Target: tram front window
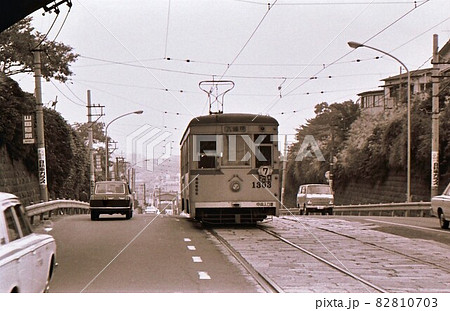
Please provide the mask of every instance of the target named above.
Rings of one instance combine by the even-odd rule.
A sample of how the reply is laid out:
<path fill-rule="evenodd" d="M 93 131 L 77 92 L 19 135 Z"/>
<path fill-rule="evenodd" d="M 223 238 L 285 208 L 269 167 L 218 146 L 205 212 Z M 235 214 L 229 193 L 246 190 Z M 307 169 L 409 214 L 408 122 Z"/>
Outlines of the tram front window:
<path fill-rule="evenodd" d="M 262 153 L 258 156 L 255 156 L 256 160 L 256 168 L 258 168 L 261 166 L 270 166 L 272 163 L 271 158 L 272 160 L 272 146 L 263 145 L 261 146 L 260 144 L 259 149 L 260 153 Z"/>
<path fill-rule="evenodd" d="M 255 142 L 261 143 L 258 147 L 260 153 L 255 154 L 255 167 L 258 168 L 261 166 L 268 166 L 272 165 L 272 145 L 273 143 L 271 139 L 271 135 L 261 134 L 257 134 L 259 135 L 255 135 Z"/>
<path fill-rule="evenodd" d="M 216 156 L 215 158 L 216 150 L 216 141 L 200 141 L 200 158 L 198 162 L 198 168 L 216 168 Z"/>
<path fill-rule="evenodd" d="M 241 135 L 224 135 L 224 150 L 222 162 L 222 166 L 249 166 L 251 162 L 251 152 L 250 148 L 244 140 Z"/>

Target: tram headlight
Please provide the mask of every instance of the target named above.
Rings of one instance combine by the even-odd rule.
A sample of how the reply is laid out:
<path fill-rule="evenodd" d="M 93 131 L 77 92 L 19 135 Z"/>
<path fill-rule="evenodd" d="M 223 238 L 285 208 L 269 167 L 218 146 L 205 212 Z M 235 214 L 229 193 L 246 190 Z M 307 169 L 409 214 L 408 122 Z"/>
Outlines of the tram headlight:
<path fill-rule="evenodd" d="M 240 183 L 237 181 L 233 181 L 230 186 L 230 187 L 233 192 L 237 192 L 240 191 L 241 187 Z"/>

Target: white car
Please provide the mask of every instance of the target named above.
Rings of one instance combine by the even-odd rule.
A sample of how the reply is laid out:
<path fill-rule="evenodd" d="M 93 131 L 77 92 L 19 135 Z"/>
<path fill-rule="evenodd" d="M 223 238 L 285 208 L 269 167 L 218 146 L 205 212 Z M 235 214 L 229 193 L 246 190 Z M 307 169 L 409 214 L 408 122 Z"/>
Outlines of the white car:
<path fill-rule="evenodd" d="M 145 210 L 144 211 L 145 214 L 159 214 L 159 210 L 154 206 L 147 206 Z"/>
<path fill-rule="evenodd" d="M 449 228 L 450 218 L 450 182 L 442 194 L 438 196 L 433 197 L 431 200 L 432 213 L 439 218 L 440 226 L 443 230 Z"/>
<path fill-rule="evenodd" d="M 24 209 L 16 195 L 0 192 L 0 292 L 6 293 L 17 292 L 31 293 L 36 292 L 47 292 L 49 288 L 49 283 L 53 274 L 55 264 L 56 246 L 54 238 L 50 235 L 34 233 L 29 222 Z"/>

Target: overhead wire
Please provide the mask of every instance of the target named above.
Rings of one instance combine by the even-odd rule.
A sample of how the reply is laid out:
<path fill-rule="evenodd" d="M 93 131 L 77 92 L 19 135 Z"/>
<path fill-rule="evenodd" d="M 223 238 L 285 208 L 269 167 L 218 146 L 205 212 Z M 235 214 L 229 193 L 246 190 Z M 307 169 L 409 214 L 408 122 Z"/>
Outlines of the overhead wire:
<path fill-rule="evenodd" d="M 234 58 L 227 67 L 225 71 L 221 76 L 220 80 L 222 79 L 230 68 L 235 62 L 244 50 L 256 33 L 259 28 L 260 27 L 270 11 L 276 4 L 278 0 L 275 0 L 272 5 L 269 2 L 269 6 L 266 12 L 256 27 L 242 47 Z"/>
<path fill-rule="evenodd" d="M 167 52 L 168 42 L 170 19 L 170 18 L 171 0 L 169 0 L 168 3 L 167 23 L 166 27 L 165 44 L 164 54 L 164 58 L 167 58 Z"/>
<path fill-rule="evenodd" d="M 69 6 L 69 8 L 63 21 L 60 27 L 60 28 L 54 38 L 53 41 L 57 41 L 56 40 L 63 28 L 71 11 L 71 6 Z"/>
<path fill-rule="evenodd" d="M 42 38 L 40 42 L 34 47 L 34 49 L 38 49 L 41 44 L 46 40 L 50 32 L 54 26 L 59 15 L 59 9 L 56 13 L 56 15 L 52 23 L 47 32 Z"/>
<path fill-rule="evenodd" d="M 335 35 L 333 39 L 325 46 L 320 53 L 318 53 L 310 63 L 313 63 L 331 44 L 360 16 L 367 10 L 370 5 L 369 3 L 365 8 L 348 23 L 337 35 Z M 281 90 L 280 92 L 280 96 L 276 98 L 276 100 L 271 104 L 267 106 L 266 105 L 265 111 L 266 113 L 272 109 L 280 100 L 281 100 L 282 96 Z M 307 80 L 301 84 L 290 92 L 286 94 L 286 95 L 291 93 L 309 81 Z M 315 76 L 324 71 L 327 66 L 324 66 L 322 69 L 317 72 L 314 76 Z M 306 66 L 297 76 L 299 76 L 310 66 Z M 348 53 L 344 55 L 344 56 L 333 62 L 334 63 L 342 59 L 347 55 L 350 53 Z M 296 80 L 292 80 L 288 83 L 287 87 L 288 87 Z M 376 0 L 372 0 L 371 3 L 375 1 Z"/>
<path fill-rule="evenodd" d="M 363 42 L 363 45 L 376 37 L 388 29 L 411 13 L 417 9 L 430 1 L 431 0 L 424 0 L 423 2 L 419 4 L 415 3 L 415 7 L 411 9 L 388 25 L 386 26 L 368 39 Z M 344 55 L 339 57 L 334 61 L 332 62 L 327 66 L 318 71 L 315 75 L 317 75 L 324 71 L 326 69 L 338 62 L 354 51 L 355 50 L 349 50 L 351 51 L 345 53 Z M 296 90 L 301 87 L 309 81 L 306 81 L 296 87 L 289 92 L 285 94 L 284 95 L 284 96 L 288 95 Z M 277 101 L 270 106 L 269 107 L 266 111 L 266 113 L 272 109 L 279 101 L 280 99 L 277 98 Z"/>
<path fill-rule="evenodd" d="M 50 81 L 54 87 L 58 90 L 61 95 L 62 95 L 71 102 L 75 104 L 76 105 L 85 107 L 85 104 L 81 104 L 76 102 L 65 94 L 65 93 L 61 91 L 55 83 L 51 80 Z"/>
<path fill-rule="evenodd" d="M 149 69 L 166 72 L 182 74 L 190 75 L 194 75 L 204 77 L 210 77 L 213 75 L 210 73 L 205 73 L 189 71 L 178 70 L 168 69 L 166 68 L 150 67 L 142 65 L 132 65 L 126 62 L 108 60 L 92 57 L 80 55 L 81 58 L 84 58 L 99 61 L 116 65 L 120 65 L 129 66 L 136 68 Z M 318 77 L 312 76 L 299 76 L 299 75 L 291 77 L 287 76 L 261 76 L 255 75 L 251 76 L 239 75 L 229 75 L 226 77 L 237 79 L 246 79 L 277 80 L 282 80 L 286 79 L 295 80 L 295 79 L 300 80 L 316 79 Z M 379 58 L 380 57 L 372 57 L 374 58 L 361 59 L 353 60 L 345 63 L 368 61 Z M 326 67 L 328 64 L 322 64 L 321 67 Z M 330 76 L 325 77 L 330 79 Z M 338 77 L 337 75 L 332 77 Z"/>
<path fill-rule="evenodd" d="M 355 2 L 330 2 L 332 1 L 324 2 L 295 2 L 289 1 L 291 2 L 282 2 L 277 5 L 282 6 L 315 6 L 338 5 L 362 5 L 371 3 L 367 1 Z M 407 4 L 415 4 L 426 0 L 408 0 L 406 1 L 383 1 L 375 2 L 374 4 L 390 5 Z M 232 1 L 251 4 L 260 5 L 267 5 L 267 2 L 262 2 L 247 0 L 232 0 Z"/>
<path fill-rule="evenodd" d="M 120 44 L 127 52 L 131 55 L 142 65 L 142 64 L 133 52 L 108 29 L 91 11 L 85 6 L 80 2 L 80 5 L 84 7 L 84 8 L 91 16 L 95 18 L 98 23 Z M 175 100 L 180 104 L 194 117 L 195 117 L 194 113 L 176 96 L 172 93 L 170 93 Z M 147 70 L 147 71 L 159 84 L 165 88 L 167 88 L 164 84 L 153 72 L 148 69 Z"/>

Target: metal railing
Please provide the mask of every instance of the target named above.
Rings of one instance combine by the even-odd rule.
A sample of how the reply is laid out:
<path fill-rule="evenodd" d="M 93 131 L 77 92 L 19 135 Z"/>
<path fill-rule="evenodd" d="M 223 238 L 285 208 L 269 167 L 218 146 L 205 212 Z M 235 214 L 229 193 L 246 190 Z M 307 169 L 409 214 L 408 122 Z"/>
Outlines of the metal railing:
<path fill-rule="evenodd" d="M 89 203 L 75 200 L 58 199 L 56 200 L 34 204 L 26 207 L 25 208 L 31 224 L 34 224 L 35 217 L 39 217 L 39 220 L 42 221 L 45 219 L 50 219 L 54 215 L 66 215 L 81 214 L 85 214 L 89 213 Z"/>
<path fill-rule="evenodd" d="M 368 216 L 392 216 L 390 217 L 398 216 L 411 217 L 409 216 L 427 217 L 432 215 L 431 210 L 431 202 L 406 202 L 402 203 L 388 203 L 370 204 L 348 205 L 335 206 L 333 210 L 333 215 L 345 215 Z M 290 214 L 299 215 L 299 208 L 290 208 L 287 210 L 280 210 L 280 215 L 292 215 Z"/>
<path fill-rule="evenodd" d="M 419 217 L 431 216 L 431 202 L 406 202 L 402 203 L 388 203 L 372 204 L 350 205 L 335 206 L 332 214 L 339 215 L 346 215 L 369 216 L 402 216 L 406 217 L 413 216 L 421 216 Z"/>

